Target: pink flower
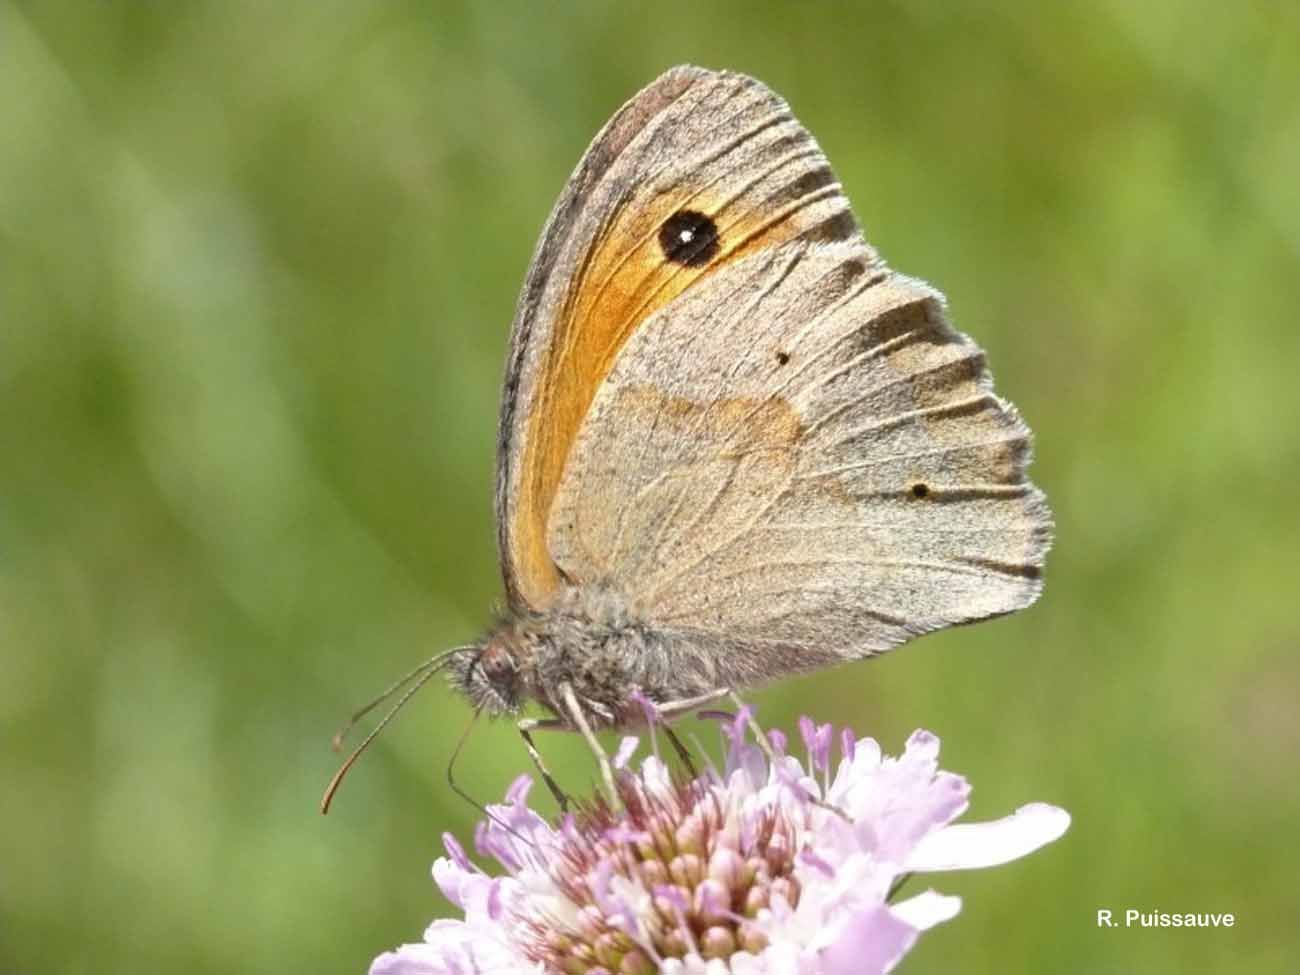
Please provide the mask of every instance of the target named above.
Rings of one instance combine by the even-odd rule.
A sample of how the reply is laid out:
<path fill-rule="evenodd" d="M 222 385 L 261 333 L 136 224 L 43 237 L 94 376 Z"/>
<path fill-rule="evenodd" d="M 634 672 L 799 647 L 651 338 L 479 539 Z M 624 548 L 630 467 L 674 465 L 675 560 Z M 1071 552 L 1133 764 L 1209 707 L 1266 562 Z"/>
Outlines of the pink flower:
<path fill-rule="evenodd" d="M 966 810 L 969 787 L 962 777 L 938 769 L 939 740 L 924 730 L 912 734 L 901 757 L 883 757 L 876 741 L 841 733 L 839 764 L 832 763 L 832 728 L 800 721 L 809 761 L 784 754 L 784 735 L 772 733 L 776 764 L 744 738 L 749 716 L 744 712 L 727 726 L 730 746 L 723 772 L 711 771 L 689 782 L 674 779 L 658 757 L 646 758 L 636 773 L 624 769 L 619 776 L 621 811 L 598 802 L 552 826 L 525 804 L 532 780 L 521 777 L 477 831 L 476 848 L 499 863 L 505 873 L 493 877 L 474 865 L 451 835 L 444 838 L 448 855 L 433 864 L 434 880 L 465 917 L 433 921 L 420 942 L 380 955 L 370 975 L 637 975 L 660 972 L 670 975 L 868 975 L 892 970 L 923 931 L 958 914 L 961 899 L 927 890 L 895 902 L 890 896 L 907 874 L 991 866 L 1026 855 L 1062 835 L 1070 822 L 1065 810 L 1041 803 L 1026 805 L 1004 819 L 982 824 L 952 824 Z M 623 765 L 633 748 L 628 742 L 619 752 Z"/>

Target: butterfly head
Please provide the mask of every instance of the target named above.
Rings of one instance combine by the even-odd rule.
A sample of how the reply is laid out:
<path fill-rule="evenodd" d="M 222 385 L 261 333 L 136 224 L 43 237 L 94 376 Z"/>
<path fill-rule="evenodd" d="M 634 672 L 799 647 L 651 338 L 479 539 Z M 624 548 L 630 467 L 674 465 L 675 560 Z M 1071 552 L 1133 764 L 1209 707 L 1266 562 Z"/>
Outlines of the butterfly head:
<path fill-rule="evenodd" d="M 457 656 L 450 666 L 452 683 L 468 697 L 476 710 L 484 710 L 490 715 L 517 712 L 521 706 L 524 695 L 524 682 L 521 676 L 519 647 L 514 645 L 508 632 L 498 631 L 489 636 L 480 644 Z"/>

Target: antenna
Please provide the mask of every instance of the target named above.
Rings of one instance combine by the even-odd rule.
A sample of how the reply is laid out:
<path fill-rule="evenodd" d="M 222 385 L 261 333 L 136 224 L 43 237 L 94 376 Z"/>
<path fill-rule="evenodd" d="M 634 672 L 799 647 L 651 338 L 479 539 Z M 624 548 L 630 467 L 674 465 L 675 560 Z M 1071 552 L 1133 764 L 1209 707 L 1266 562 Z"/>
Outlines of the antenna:
<path fill-rule="evenodd" d="M 443 652 L 422 663 L 391 685 L 377 697 L 356 711 L 332 739 L 332 748 L 339 751 L 346 736 L 362 717 L 407 685 L 411 684 L 376 726 L 348 756 L 333 776 L 321 799 L 320 808 L 322 814 L 327 814 L 333 799 L 347 773 L 359 757 L 416 692 L 430 679 L 444 668 L 456 653 L 474 649 L 475 645 L 466 645 Z M 448 763 L 447 772 L 448 783 L 456 794 L 511 835 L 530 846 L 536 847 L 535 842 L 524 836 L 467 793 L 455 782 L 453 774 L 454 765 L 482 711 L 482 704 L 475 708 L 469 721 L 459 737 Z"/>
<path fill-rule="evenodd" d="M 340 749 L 345 738 L 358 721 L 375 708 L 414 680 L 414 684 L 410 686 L 376 726 L 348 756 L 333 776 L 321 799 L 320 808 L 322 814 L 327 814 L 333 798 L 350 768 L 378 735 L 418 690 L 431 678 L 445 667 L 456 653 L 474 648 L 471 644 L 442 652 L 424 662 L 390 686 L 377 697 L 353 713 L 349 720 L 333 737 L 332 746 L 336 751 Z"/>

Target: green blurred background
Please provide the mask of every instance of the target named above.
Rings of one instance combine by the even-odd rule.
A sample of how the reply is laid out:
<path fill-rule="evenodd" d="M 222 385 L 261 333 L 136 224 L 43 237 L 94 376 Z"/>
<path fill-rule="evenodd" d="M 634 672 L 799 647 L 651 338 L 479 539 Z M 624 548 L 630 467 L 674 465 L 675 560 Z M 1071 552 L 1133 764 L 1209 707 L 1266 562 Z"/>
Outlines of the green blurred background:
<path fill-rule="evenodd" d="M 892 751 L 919 725 L 944 737 L 943 764 L 974 781 L 973 817 L 992 818 L 1034 798 L 1068 807 L 1075 823 L 1063 841 L 1017 865 L 933 882 L 966 898 L 960 918 L 925 937 L 901 971 L 1292 971 L 1297 953 L 1300 688 L 1296 495 L 1300 463 L 1300 10 L 1294 3 L 1009 5 L 749 3 L 579 5 L 298 2 L 0 4 L 0 970 L 7 972 L 272 971 L 363 972 L 374 953 L 418 936 L 442 903 L 427 875 L 443 829 L 467 836 L 477 815 L 444 788 L 443 769 L 469 709 L 442 686 L 424 693 L 356 770 L 327 819 L 315 804 L 336 763 L 327 741 L 345 713 L 429 653 L 476 636 L 499 595 L 490 497 L 498 384 L 516 292 L 544 217 L 586 144 L 613 109 L 666 66 L 685 61 L 752 72 L 786 96 L 831 157 L 869 237 L 896 267 L 939 284 L 1037 433 L 1036 477 L 1059 520 L 1044 599 L 1019 617 L 934 636 L 883 660 L 783 684 L 755 697 L 767 723 L 788 725 L 806 709 L 875 735 Z M 466 786 L 488 800 L 526 765 L 511 727 L 478 728 L 462 764 Z M 1234 911 L 1231 931 L 1097 930 L 1095 910 Z M 556 735 L 543 744 L 561 779 L 576 790 L 592 780 L 582 744 Z"/>

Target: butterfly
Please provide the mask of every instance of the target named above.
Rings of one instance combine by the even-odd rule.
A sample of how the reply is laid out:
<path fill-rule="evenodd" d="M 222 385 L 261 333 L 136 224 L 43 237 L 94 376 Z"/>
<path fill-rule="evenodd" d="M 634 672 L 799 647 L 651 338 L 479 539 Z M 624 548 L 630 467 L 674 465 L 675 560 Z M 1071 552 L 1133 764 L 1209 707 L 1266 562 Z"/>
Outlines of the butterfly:
<path fill-rule="evenodd" d="M 619 109 L 588 148 L 545 224 L 523 287 L 511 334 L 502 398 L 497 455 L 496 515 L 507 608 L 480 642 L 439 655 L 412 673 L 423 681 L 444 667 L 478 712 L 515 715 L 531 700 L 551 714 L 519 723 L 536 761 L 529 730 L 546 725 L 581 731 L 604 758 L 592 732 L 641 723 L 649 706 L 666 720 L 738 690 L 880 653 L 922 634 L 1019 610 L 1039 596 L 1052 522 L 1044 497 L 1027 479 L 1031 435 L 1013 407 L 994 393 L 983 350 L 947 322 L 942 294 L 889 268 L 864 238 L 824 154 L 784 101 L 760 82 L 740 74 L 685 66 L 668 70 Z"/>

